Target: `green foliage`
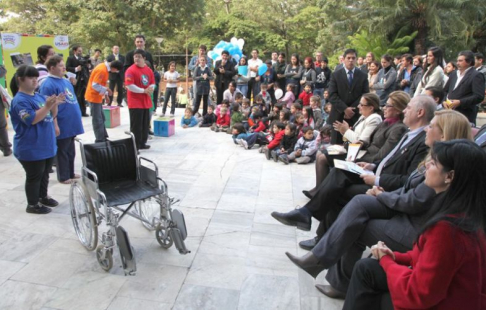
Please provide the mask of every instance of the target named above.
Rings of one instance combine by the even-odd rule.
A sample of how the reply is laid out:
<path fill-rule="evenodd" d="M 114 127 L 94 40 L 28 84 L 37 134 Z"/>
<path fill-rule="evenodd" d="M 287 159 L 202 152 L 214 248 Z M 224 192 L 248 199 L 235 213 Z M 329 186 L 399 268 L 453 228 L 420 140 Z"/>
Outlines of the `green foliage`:
<path fill-rule="evenodd" d="M 358 51 L 358 55 L 364 55 L 368 52 L 372 52 L 379 57 L 385 54 L 393 55 L 403 54 L 409 52 L 410 48 L 409 47 L 417 35 L 417 31 L 416 31 L 410 35 L 403 35 L 403 30 L 398 32 L 394 40 L 390 43 L 384 36 L 374 33 L 370 34 L 365 30 L 361 30 L 360 32 L 348 37 L 349 41 L 348 47 L 356 49 Z"/>

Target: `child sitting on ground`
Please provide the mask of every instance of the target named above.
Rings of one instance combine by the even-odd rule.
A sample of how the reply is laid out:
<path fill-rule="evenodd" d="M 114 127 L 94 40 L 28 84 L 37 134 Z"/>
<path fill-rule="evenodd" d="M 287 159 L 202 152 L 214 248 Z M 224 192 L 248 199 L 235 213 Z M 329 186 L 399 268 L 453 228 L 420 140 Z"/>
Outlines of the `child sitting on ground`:
<path fill-rule="evenodd" d="M 230 115 L 227 114 L 227 108 L 223 105 L 220 110 L 220 113 L 215 124 L 210 129 L 216 132 L 222 131 L 223 132 L 227 131 L 230 125 Z"/>
<path fill-rule="evenodd" d="M 332 107 L 331 103 L 326 103 L 324 107 L 324 111 L 322 115 L 324 122 L 325 123 L 327 123 L 327 121 L 329 117 Z"/>
<path fill-rule="evenodd" d="M 295 161 L 299 164 L 306 164 L 314 161 L 316 157 L 317 148 L 316 141 L 316 137 L 314 134 L 314 130 L 310 127 L 303 128 L 304 136 L 299 139 L 295 145 L 294 152 L 290 153 L 287 157 L 282 157 L 282 161 L 286 164 L 290 162 Z"/>
<path fill-rule="evenodd" d="M 272 103 L 272 101 L 270 93 L 268 91 L 268 85 L 264 83 L 263 83 L 260 85 L 261 91 L 257 96 L 261 95 L 263 101 L 264 101 L 267 111 L 269 110 Z"/>
<path fill-rule="evenodd" d="M 185 129 L 187 128 L 196 126 L 198 123 L 197 119 L 192 115 L 192 109 L 190 108 L 186 108 L 184 114 L 184 115 L 181 119 L 181 127 Z"/>
<path fill-rule="evenodd" d="M 298 98 L 302 100 L 303 104 L 304 107 L 310 105 L 310 99 L 312 96 L 312 88 L 310 84 L 306 84 L 303 91 L 302 92 L 299 96 Z"/>
<path fill-rule="evenodd" d="M 217 105 L 215 112 L 215 113 L 218 118 L 221 112 L 221 108 L 225 107 L 226 109 L 226 114 L 227 112 L 228 116 L 231 116 L 230 105 L 230 104 L 228 100 L 224 99 L 225 100 L 222 100 L 221 104 Z"/>
<path fill-rule="evenodd" d="M 263 121 L 263 117 L 260 111 L 258 111 L 254 113 L 254 122 L 256 123 L 249 131 L 254 134 L 247 137 L 249 138 L 245 139 L 241 139 L 240 144 L 246 149 L 250 149 L 256 144 L 260 145 L 260 146 L 268 144 L 268 141 L 264 132 L 266 129 L 266 127 Z"/>
<path fill-rule="evenodd" d="M 331 133 L 332 127 L 329 125 L 325 125 L 319 130 L 319 134 L 317 138 L 316 139 L 317 148 L 319 152 L 323 153 L 330 144 L 331 138 Z"/>
<path fill-rule="evenodd" d="M 246 118 L 250 117 L 251 110 L 250 105 L 250 100 L 248 98 L 244 98 L 242 101 L 242 107 L 241 111 L 244 115 Z"/>
<path fill-rule="evenodd" d="M 239 141 L 239 140 L 248 138 L 251 133 L 247 133 L 242 123 L 237 123 L 232 126 L 232 138 L 235 144 L 240 145 L 241 145 Z"/>
<path fill-rule="evenodd" d="M 211 104 L 208 108 L 207 114 L 204 116 L 202 121 L 199 126 L 200 127 L 210 127 L 217 121 L 217 117 L 214 113 L 214 108 Z"/>
<path fill-rule="evenodd" d="M 282 157 L 287 157 L 288 154 L 292 153 L 295 147 L 297 140 L 297 136 L 296 127 L 294 123 L 290 123 L 285 126 L 284 135 L 280 143 L 279 147 L 271 151 L 271 156 L 276 163 Z M 288 158 L 287 161 L 288 163 Z"/>
<path fill-rule="evenodd" d="M 303 127 L 310 127 L 314 129 L 315 125 L 314 117 L 312 108 L 309 106 L 305 106 L 302 112 L 305 120 L 304 123 Z"/>
<path fill-rule="evenodd" d="M 256 96 L 255 101 L 256 104 L 254 106 L 258 107 L 260 112 L 262 113 L 265 118 L 268 114 L 268 109 L 266 104 L 261 94 L 260 94 Z"/>
<path fill-rule="evenodd" d="M 289 110 L 285 108 L 281 110 L 279 116 L 279 121 L 285 124 L 286 125 L 288 124 L 290 119 L 290 115 L 291 115 Z"/>
<path fill-rule="evenodd" d="M 293 92 L 294 90 L 295 85 L 291 83 L 289 83 L 286 88 L 286 92 L 283 98 L 277 101 L 281 103 L 289 110 L 292 104 L 295 100 L 295 96 Z"/>
<path fill-rule="evenodd" d="M 302 130 L 303 130 L 305 121 L 305 118 L 303 114 L 299 112 L 299 113 L 296 114 L 294 123 L 296 126 L 296 131 L 299 139 L 300 138 L 304 135 L 304 133 Z"/>
<path fill-rule="evenodd" d="M 301 112 L 302 108 L 301 102 L 302 101 L 298 100 L 292 104 L 290 110 L 291 115 L 290 118 L 290 122 L 291 122 L 295 123 L 295 118 L 296 114 Z"/>
<path fill-rule="evenodd" d="M 322 126 L 324 122 L 323 118 L 322 117 L 322 112 L 320 106 L 320 101 L 321 101 L 319 96 L 312 96 L 310 100 L 310 104 L 312 109 L 314 121 L 315 121 L 315 125 L 314 128 L 316 129 L 320 129 Z"/>
<path fill-rule="evenodd" d="M 231 129 L 237 123 L 242 123 L 244 119 L 244 115 L 239 111 L 240 109 L 240 105 L 237 103 L 235 103 L 231 106 L 233 107 L 233 111 L 231 115 L 231 122 L 230 126 L 231 126 L 230 130 L 229 128 L 227 133 L 230 134 L 232 133 L 232 129 Z"/>
<path fill-rule="evenodd" d="M 273 139 L 268 145 L 263 148 L 263 152 L 264 152 L 267 159 L 268 160 L 270 160 L 271 156 L 271 151 L 278 148 L 279 147 L 284 135 L 285 135 L 285 125 L 278 121 L 274 123 L 272 128 L 273 130 L 274 135 Z"/>

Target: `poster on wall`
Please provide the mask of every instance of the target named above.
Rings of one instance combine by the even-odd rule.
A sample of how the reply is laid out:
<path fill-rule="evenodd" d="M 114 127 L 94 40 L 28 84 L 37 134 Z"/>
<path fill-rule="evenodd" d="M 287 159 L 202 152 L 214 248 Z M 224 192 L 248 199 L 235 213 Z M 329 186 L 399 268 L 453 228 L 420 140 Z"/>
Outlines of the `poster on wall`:
<path fill-rule="evenodd" d="M 37 48 L 42 45 L 51 45 L 54 49 L 56 53 L 62 55 L 66 61 L 69 54 L 69 43 L 68 36 L 64 35 L 32 35 L 13 33 L 1 33 L 1 52 L 3 55 L 4 64 L 7 70 L 6 80 L 8 89 L 8 83 L 19 66 L 23 64 L 31 65 L 35 65 L 37 58 Z"/>

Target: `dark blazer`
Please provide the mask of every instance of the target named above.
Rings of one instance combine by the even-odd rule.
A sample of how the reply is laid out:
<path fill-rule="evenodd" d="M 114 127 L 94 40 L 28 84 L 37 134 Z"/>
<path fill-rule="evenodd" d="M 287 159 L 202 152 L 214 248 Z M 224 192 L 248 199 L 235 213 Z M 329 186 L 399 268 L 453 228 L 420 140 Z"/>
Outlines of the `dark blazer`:
<path fill-rule="evenodd" d="M 405 186 L 392 192 L 385 192 L 377 196 L 377 200 L 382 204 L 393 210 L 400 212 L 385 223 L 384 230 L 385 234 L 396 241 L 411 248 L 416 238 L 418 233 L 426 220 L 425 215 L 432 205 L 436 196 L 435 191 L 423 183 L 425 178 L 423 174 L 414 171 L 410 176 Z"/>
<path fill-rule="evenodd" d="M 124 72 L 132 65 L 134 64 L 134 60 L 133 58 L 134 54 L 134 50 L 132 50 L 127 53 L 125 57 L 124 68 Z M 150 66 L 149 67 L 153 70 L 151 71 L 155 71 L 154 62 L 151 53 L 145 50 L 145 59 L 150 62 Z"/>
<path fill-rule="evenodd" d="M 485 86 L 485 76 L 473 67 L 467 71 L 457 87 L 454 89 L 456 83 L 458 78 L 456 73 L 454 71 L 450 76 L 444 88 L 444 90 L 448 99 L 452 100 L 456 99 L 461 101 L 461 104 L 455 110 L 465 115 L 471 123 L 476 123 L 477 109 L 477 105 L 484 100 Z"/>
<path fill-rule="evenodd" d="M 341 121 L 344 119 L 344 112 L 346 108 L 351 107 L 356 108 L 358 105 L 362 95 L 369 92 L 369 85 L 367 75 L 355 67 L 351 88 L 349 85 L 346 70 L 343 68 L 337 70 L 332 73 L 328 91 L 329 93 L 329 100 L 332 106 L 332 108 L 328 119 L 328 123 L 331 124 L 336 120 Z M 360 116 L 357 109 L 353 118 L 346 121 L 352 126 Z M 331 140 L 332 145 L 340 142 L 337 137 L 338 136 L 333 129 Z"/>
<path fill-rule="evenodd" d="M 390 126 L 385 122 L 383 122 L 375 128 L 371 135 L 369 144 L 364 144 L 362 148 L 367 150 L 367 152 L 364 156 L 359 159 L 359 161 L 371 163 L 382 160 L 397 144 L 400 140 L 405 132 L 407 131 L 407 127 L 401 122 L 397 122 Z"/>
<path fill-rule="evenodd" d="M 109 80 L 115 80 L 120 77 L 123 78 L 124 75 L 123 70 L 121 72 L 115 73 L 110 72 L 109 75 Z M 115 61 L 115 57 L 113 54 L 109 54 L 111 55 L 107 56 L 106 61 L 110 63 L 110 62 Z M 121 54 L 119 54 L 119 58 L 118 60 L 124 64 L 125 62 L 125 57 Z"/>
<path fill-rule="evenodd" d="M 80 64 L 80 63 L 77 58 L 73 55 L 67 58 L 66 65 L 66 70 L 69 72 L 74 73 L 78 76 L 80 72 L 81 71 L 77 72 L 75 70 Z"/>
<path fill-rule="evenodd" d="M 475 138 L 475 140 L 480 137 L 480 136 L 486 132 L 486 125 L 483 125 L 477 133 L 474 138 Z M 486 150 L 486 142 L 485 142 L 480 145 L 480 146 L 485 152 Z"/>
<path fill-rule="evenodd" d="M 229 84 L 232 80 L 233 78 L 236 74 L 235 66 L 233 64 L 231 60 L 226 61 L 225 65 L 223 67 L 222 64 L 222 60 L 218 60 L 215 64 L 213 72 L 214 72 L 215 76 L 215 85 L 218 87 L 223 87 L 226 89 Z M 222 67 L 225 71 L 222 75 L 219 70 Z"/>
<path fill-rule="evenodd" d="M 409 143 L 400 150 L 393 156 L 390 158 L 384 166 L 380 176 L 379 185 L 388 191 L 397 189 L 405 185 L 409 176 L 419 165 L 425 158 L 429 149 L 425 144 L 425 140 L 426 132 L 422 131 Z"/>

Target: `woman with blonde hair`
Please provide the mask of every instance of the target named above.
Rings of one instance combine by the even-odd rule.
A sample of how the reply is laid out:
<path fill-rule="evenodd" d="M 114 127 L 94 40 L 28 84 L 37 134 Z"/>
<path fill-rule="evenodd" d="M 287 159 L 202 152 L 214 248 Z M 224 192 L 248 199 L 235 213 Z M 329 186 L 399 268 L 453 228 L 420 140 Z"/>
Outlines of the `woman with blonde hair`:
<path fill-rule="evenodd" d="M 425 215 L 430 209 L 437 195 L 435 191 L 424 182 L 425 176 L 425 165 L 421 164 L 409 177 L 404 187 L 392 192 L 385 192 L 382 188 L 375 186 L 364 195 L 356 195 L 342 210 L 337 219 L 318 242 L 311 252 L 302 257 L 296 257 L 289 253 L 286 255 L 297 265 L 315 278 L 323 270 L 329 268 L 326 278 L 330 285 L 317 285 L 318 289 L 325 295 L 335 298 L 344 298 L 348 288 L 355 263 L 360 260 L 366 247 L 374 245 L 381 240 L 394 251 L 405 252 L 411 250 L 414 243 L 424 222 Z M 472 141 L 471 129 L 467 118 L 460 113 L 452 110 L 437 111 L 426 131 L 425 143 L 430 147 L 439 141 L 448 141 L 458 139 L 465 139 Z"/>

